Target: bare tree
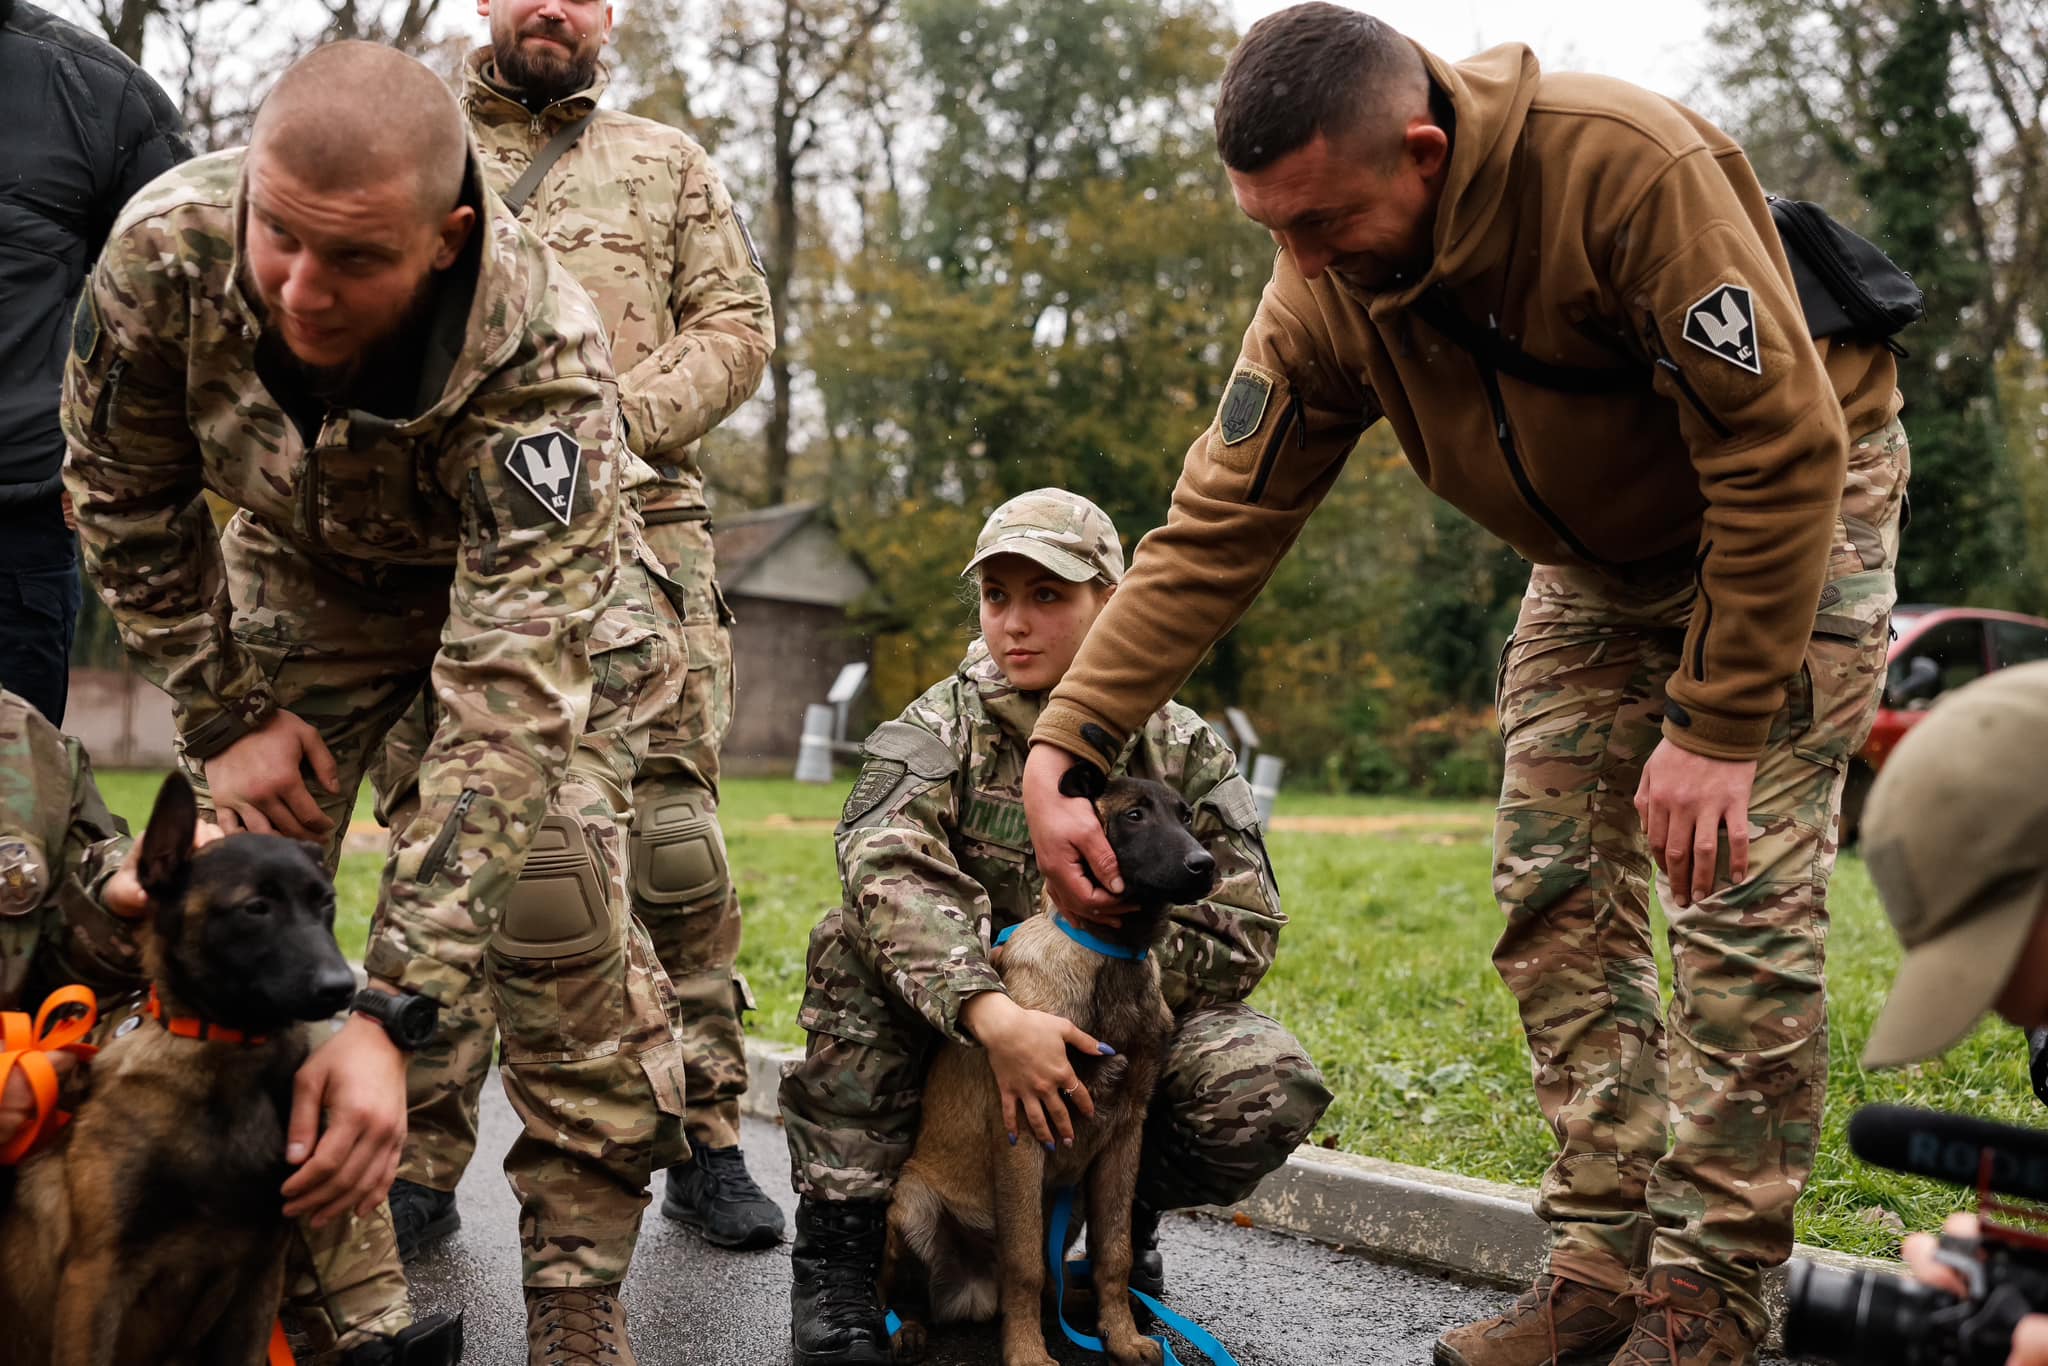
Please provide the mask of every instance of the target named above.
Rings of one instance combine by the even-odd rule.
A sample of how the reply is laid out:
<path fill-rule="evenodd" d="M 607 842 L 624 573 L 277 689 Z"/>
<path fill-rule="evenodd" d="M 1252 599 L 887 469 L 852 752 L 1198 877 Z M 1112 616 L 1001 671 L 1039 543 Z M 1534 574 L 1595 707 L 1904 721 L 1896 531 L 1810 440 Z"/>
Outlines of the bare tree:
<path fill-rule="evenodd" d="M 800 335 L 802 324 L 792 307 L 802 235 L 800 209 L 807 160 L 820 146 L 821 116 L 838 85 L 867 66 L 877 31 L 890 12 L 892 0 L 827 0 L 823 3 L 794 0 L 730 0 L 712 60 L 766 76 L 770 92 L 768 163 L 770 220 L 765 266 L 781 343 L 769 363 L 771 409 L 765 432 L 764 499 L 773 504 L 789 497 L 793 400 L 792 339 Z"/>

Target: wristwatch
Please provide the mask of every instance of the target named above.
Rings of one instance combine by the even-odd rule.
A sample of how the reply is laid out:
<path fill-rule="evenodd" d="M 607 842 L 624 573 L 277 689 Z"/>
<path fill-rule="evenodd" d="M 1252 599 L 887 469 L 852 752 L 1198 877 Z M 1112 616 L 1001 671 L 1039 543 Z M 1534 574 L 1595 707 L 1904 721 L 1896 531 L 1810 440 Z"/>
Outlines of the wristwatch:
<path fill-rule="evenodd" d="M 366 987 L 357 993 L 352 1002 L 351 1012 L 368 1016 L 382 1026 L 395 1045 L 404 1052 L 415 1052 L 433 1038 L 437 1028 L 439 1003 L 430 997 L 407 992 L 392 994 Z"/>

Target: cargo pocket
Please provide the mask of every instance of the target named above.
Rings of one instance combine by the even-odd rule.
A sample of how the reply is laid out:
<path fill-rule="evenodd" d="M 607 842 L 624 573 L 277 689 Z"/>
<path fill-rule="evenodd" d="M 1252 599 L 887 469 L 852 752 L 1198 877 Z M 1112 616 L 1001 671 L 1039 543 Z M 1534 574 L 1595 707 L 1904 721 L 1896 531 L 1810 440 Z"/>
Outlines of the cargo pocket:
<path fill-rule="evenodd" d="M 686 1068 L 682 1042 L 674 1028 L 678 998 L 653 948 L 651 937 L 637 919 L 629 925 L 627 938 L 629 1031 L 636 1057 L 645 1074 L 659 1111 L 680 1119 L 687 1111 Z"/>
<path fill-rule="evenodd" d="M 1829 583 L 1823 592 L 1799 678 L 1792 691 L 1793 751 L 1802 758 L 1841 770 L 1865 741 L 1874 719 L 1887 663 L 1890 615 L 1896 595 L 1894 574 L 1887 567 L 1848 574 Z"/>

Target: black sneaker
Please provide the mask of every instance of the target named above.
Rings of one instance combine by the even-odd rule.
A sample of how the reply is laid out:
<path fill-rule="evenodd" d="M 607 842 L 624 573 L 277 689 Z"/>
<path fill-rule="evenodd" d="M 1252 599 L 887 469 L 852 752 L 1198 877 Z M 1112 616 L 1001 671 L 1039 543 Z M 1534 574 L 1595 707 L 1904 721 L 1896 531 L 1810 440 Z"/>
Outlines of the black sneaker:
<path fill-rule="evenodd" d="M 410 1263 L 428 1246 L 455 1232 L 461 1226 L 454 1193 L 440 1191 L 403 1179 L 394 1180 L 389 1193 L 389 1200 L 401 1263 Z"/>
<path fill-rule="evenodd" d="M 748 1172 L 739 1147 L 717 1149 L 697 1147 L 689 1161 L 669 1167 L 661 1211 L 664 1216 L 695 1229 L 715 1245 L 738 1251 L 772 1247 L 781 1241 L 786 1227 L 783 1211 L 760 1189 Z"/>
<path fill-rule="evenodd" d="M 457 1366 L 463 1355 L 463 1319 L 459 1312 L 453 1315 L 435 1315 L 389 1337 L 380 1337 L 351 1349 L 340 1357 L 338 1366 Z"/>

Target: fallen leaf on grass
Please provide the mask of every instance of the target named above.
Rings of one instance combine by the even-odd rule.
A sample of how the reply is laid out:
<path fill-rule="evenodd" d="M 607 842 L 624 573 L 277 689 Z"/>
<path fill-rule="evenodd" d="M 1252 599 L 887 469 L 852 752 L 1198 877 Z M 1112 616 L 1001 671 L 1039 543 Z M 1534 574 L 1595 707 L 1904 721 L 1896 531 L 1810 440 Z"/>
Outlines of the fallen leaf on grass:
<path fill-rule="evenodd" d="M 1902 1217 L 1893 1210 L 1874 1206 L 1860 1209 L 1855 1216 L 1859 1222 L 1883 1229 L 1902 1238 L 1907 1232 L 1907 1227 Z"/>

